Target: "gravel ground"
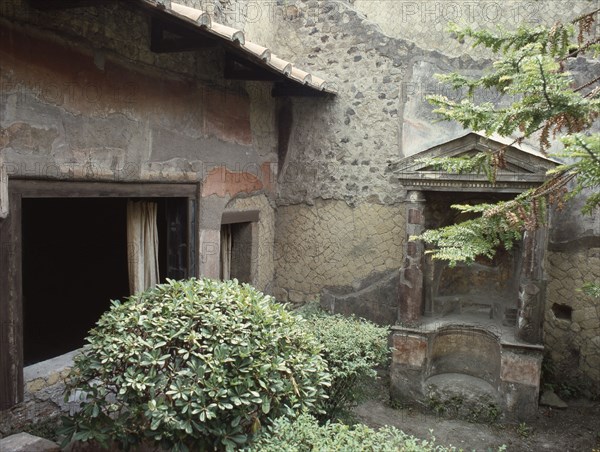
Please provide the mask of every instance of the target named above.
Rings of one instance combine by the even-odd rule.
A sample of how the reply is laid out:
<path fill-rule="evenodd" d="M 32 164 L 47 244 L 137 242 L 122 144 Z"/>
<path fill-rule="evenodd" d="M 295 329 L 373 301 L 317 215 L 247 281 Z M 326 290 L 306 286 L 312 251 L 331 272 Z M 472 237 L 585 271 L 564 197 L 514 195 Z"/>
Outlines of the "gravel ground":
<path fill-rule="evenodd" d="M 540 407 L 536 418 L 525 424 L 477 424 L 455 419 L 447 419 L 431 414 L 426 414 L 410 408 L 392 408 L 383 400 L 371 400 L 356 408 L 355 412 L 358 421 L 375 428 L 387 425 L 391 425 L 419 438 L 429 439 L 432 434 L 440 445 L 452 445 L 466 451 L 494 451 L 504 444 L 507 451 L 590 451 L 600 452 L 600 402 L 580 401 L 569 401 L 569 408 L 562 410 Z"/>

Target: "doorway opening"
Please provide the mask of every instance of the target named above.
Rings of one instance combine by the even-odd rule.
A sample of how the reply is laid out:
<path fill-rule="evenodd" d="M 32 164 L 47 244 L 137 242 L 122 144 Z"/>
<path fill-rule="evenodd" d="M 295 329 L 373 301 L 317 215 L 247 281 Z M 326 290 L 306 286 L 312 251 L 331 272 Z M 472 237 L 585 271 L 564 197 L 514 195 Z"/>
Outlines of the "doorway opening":
<path fill-rule="evenodd" d="M 23 290 L 23 353 L 25 366 L 57 356 L 82 347 L 89 331 L 110 305 L 110 300 L 123 300 L 131 294 L 128 267 L 127 219 L 127 202 L 138 198 L 115 197 L 111 198 L 22 198 L 22 268 Z M 157 204 L 158 259 L 160 282 L 164 282 L 167 278 L 180 279 L 189 275 L 189 230 L 187 198 L 143 198 Z"/>
<path fill-rule="evenodd" d="M 127 266 L 126 199 L 49 198 L 41 199 L 34 198 L 22 200 L 22 226 L 23 238 L 22 265 L 23 287 L 23 328 L 24 364 L 29 365 L 81 347 L 85 337 L 103 312 L 109 308 L 111 299 L 122 299 L 129 295 Z"/>

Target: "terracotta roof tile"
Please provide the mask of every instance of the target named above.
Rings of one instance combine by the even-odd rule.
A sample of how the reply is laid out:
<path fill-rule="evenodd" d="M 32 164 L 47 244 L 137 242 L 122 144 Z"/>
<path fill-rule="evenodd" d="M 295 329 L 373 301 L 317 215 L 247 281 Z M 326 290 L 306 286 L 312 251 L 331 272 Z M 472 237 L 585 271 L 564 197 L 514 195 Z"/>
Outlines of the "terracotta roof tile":
<path fill-rule="evenodd" d="M 292 63 L 278 57 L 268 48 L 246 40 L 244 32 L 240 30 L 213 21 L 209 14 L 203 11 L 168 0 L 137 0 L 149 7 L 163 11 L 180 19 L 193 22 L 199 28 L 219 38 L 236 45 L 241 51 L 249 56 L 259 60 L 259 64 L 276 71 L 291 81 L 315 90 L 335 94 L 335 90 L 323 79 L 313 75 L 296 67 Z"/>

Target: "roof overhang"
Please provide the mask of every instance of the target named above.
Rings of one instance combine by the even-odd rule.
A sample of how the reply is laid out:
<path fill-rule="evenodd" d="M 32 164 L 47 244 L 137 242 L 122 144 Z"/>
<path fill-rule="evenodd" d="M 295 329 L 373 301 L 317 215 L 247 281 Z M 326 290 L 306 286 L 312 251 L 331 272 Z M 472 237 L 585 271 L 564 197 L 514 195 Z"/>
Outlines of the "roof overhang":
<path fill-rule="evenodd" d="M 278 57 L 268 48 L 247 40 L 243 31 L 215 22 L 208 13 L 168 0 L 29 0 L 34 7 L 41 9 L 55 9 L 96 6 L 117 2 L 143 11 L 151 17 L 151 50 L 157 53 L 192 51 L 213 47 L 221 47 L 225 49 L 225 70 L 224 77 L 227 79 L 269 81 L 274 83 L 272 92 L 273 96 L 325 97 L 335 95 L 336 91 L 331 84 L 316 75 L 303 71 L 292 63 Z"/>
<path fill-rule="evenodd" d="M 409 190 L 433 191 L 494 192 L 519 193 L 542 184 L 547 178 L 547 171 L 555 167 L 560 163 L 545 156 L 532 148 L 518 144 L 511 144 L 511 141 L 498 137 L 489 137 L 477 132 L 470 132 L 465 135 L 418 153 L 399 162 L 390 164 L 390 169 L 404 187 Z M 506 167 L 498 170 L 495 183 L 490 182 L 485 174 L 471 173 L 456 174 L 432 168 L 424 159 L 447 157 L 460 157 L 471 156 L 481 152 L 497 152 L 503 150 Z"/>

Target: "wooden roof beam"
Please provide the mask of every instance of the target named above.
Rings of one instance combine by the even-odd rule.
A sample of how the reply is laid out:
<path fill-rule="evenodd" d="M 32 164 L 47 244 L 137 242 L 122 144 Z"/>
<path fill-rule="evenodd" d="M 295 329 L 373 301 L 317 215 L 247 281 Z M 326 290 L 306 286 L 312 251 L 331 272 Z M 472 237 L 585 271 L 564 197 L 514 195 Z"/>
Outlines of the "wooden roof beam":
<path fill-rule="evenodd" d="M 240 57 L 228 51 L 225 56 L 224 79 L 235 80 L 260 81 L 276 81 L 284 79 L 283 75 L 270 71 L 246 59 Z"/>
<path fill-rule="evenodd" d="M 331 96 L 335 94 L 324 91 L 318 91 L 309 87 L 308 85 L 303 86 L 296 84 L 288 82 L 276 82 L 274 85 L 271 93 L 273 97 L 310 97 L 321 98 Z"/>
<path fill-rule="evenodd" d="M 151 37 L 150 47 L 153 52 L 158 53 L 168 53 L 189 51 L 193 51 L 208 48 L 212 48 L 218 45 L 216 40 L 206 36 L 201 36 L 197 33 L 186 32 L 180 28 L 175 27 L 167 21 L 152 16 L 150 25 L 151 29 L 150 33 Z M 169 32 L 173 37 L 165 37 L 165 32 Z"/>
<path fill-rule="evenodd" d="M 37 9 L 45 10 L 60 9 L 76 8 L 98 6 L 109 3 L 113 3 L 117 0 L 29 0 L 30 5 Z"/>

